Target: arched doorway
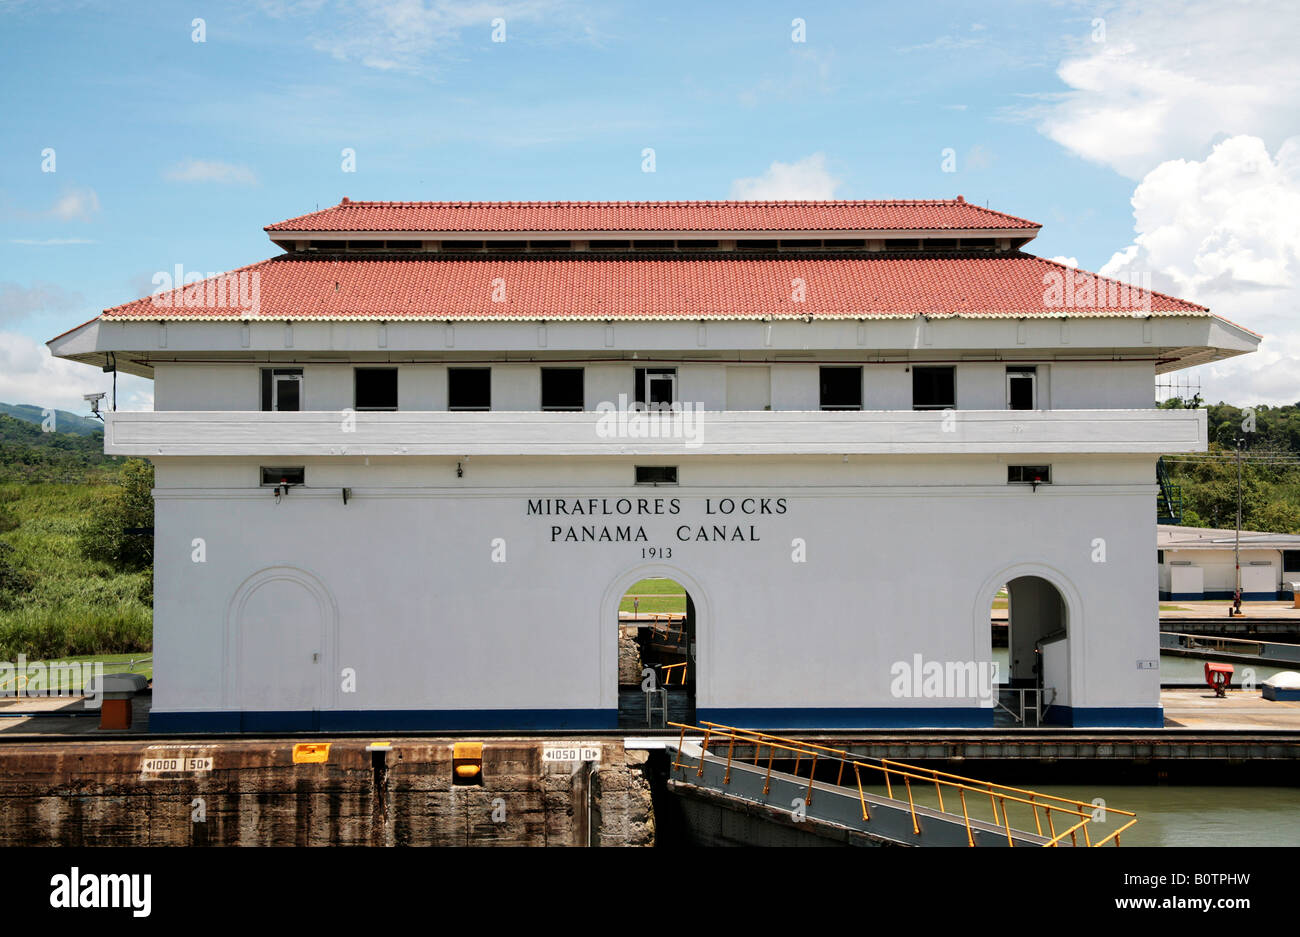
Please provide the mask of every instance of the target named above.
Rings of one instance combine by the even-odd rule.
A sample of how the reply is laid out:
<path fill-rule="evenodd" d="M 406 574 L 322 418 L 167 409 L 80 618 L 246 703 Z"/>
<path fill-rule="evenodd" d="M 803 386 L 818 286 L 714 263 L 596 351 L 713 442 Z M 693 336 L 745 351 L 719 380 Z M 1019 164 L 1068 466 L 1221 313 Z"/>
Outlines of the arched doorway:
<path fill-rule="evenodd" d="M 1036 567 L 1017 567 L 1005 572 L 1000 585 L 987 587 L 983 604 L 983 628 L 998 668 L 998 715 L 1027 725 L 1068 720 L 1073 672 L 1069 641 L 1071 600 L 1069 586 L 1040 573 Z"/>
<path fill-rule="evenodd" d="M 698 679 L 695 604 L 687 588 L 675 579 L 665 576 L 648 576 L 635 582 L 623 594 L 618 603 L 618 729 L 662 728 L 669 722 L 694 723 L 696 690 Z"/>

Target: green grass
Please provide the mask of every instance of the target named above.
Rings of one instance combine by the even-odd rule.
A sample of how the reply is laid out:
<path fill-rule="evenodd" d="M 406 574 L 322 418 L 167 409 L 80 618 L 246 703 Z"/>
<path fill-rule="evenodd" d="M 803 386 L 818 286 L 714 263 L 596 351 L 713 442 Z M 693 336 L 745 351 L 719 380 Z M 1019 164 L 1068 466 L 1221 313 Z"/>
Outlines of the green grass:
<path fill-rule="evenodd" d="M 620 611 L 633 612 L 633 596 L 639 596 L 638 610 L 642 613 L 664 613 L 673 612 L 684 613 L 686 609 L 686 596 L 684 588 L 672 579 L 643 579 L 633 585 L 620 603 Z"/>
<path fill-rule="evenodd" d="M 142 675 L 148 680 L 152 680 L 153 672 L 152 654 L 147 653 L 90 655 L 73 657 L 65 657 L 42 661 L 26 661 L 29 666 L 35 663 L 51 664 L 60 663 L 103 662 L 105 674 L 118 673 L 134 673 Z M 22 683 L 12 676 L 7 678 L 0 678 L 0 691 L 12 691 L 15 682 Z M 70 690 L 78 690 L 83 688 L 78 681 L 74 680 L 69 683 L 61 685 Z"/>
<path fill-rule="evenodd" d="M 12 563 L 30 575 L 34 586 L 0 610 L 0 659 L 12 661 L 21 652 L 32 658 L 66 659 L 70 655 L 145 652 L 152 647 L 152 615 L 149 573 L 119 574 L 106 564 L 85 559 L 78 548 L 78 533 L 111 489 L 103 483 L 66 484 L 38 483 L 0 485 L 0 498 L 20 523 L 2 539 L 14 548 Z"/>

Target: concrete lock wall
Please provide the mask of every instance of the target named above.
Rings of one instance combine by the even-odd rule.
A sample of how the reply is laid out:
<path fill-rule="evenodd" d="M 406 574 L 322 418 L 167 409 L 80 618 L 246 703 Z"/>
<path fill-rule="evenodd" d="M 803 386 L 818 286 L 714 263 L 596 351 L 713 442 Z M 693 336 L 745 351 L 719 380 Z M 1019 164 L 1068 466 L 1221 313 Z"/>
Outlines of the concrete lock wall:
<path fill-rule="evenodd" d="M 642 576 L 669 576 L 688 588 L 697 611 L 699 718 L 755 727 L 991 724 L 992 713 L 972 686 L 933 693 L 917 679 L 897 692 L 895 667 L 991 660 L 989 609 L 996 589 L 1017 576 L 1040 576 L 1061 593 L 1069 623 L 1069 698 L 1076 724 L 1158 725 L 1158 674 L 1134 663 L 1158 658 L 1153 569 L 1152 457 L 1082 456 L 1053 459 L 1053 485 L 1007 486 L 1005 457 L 681 459 L 681 486 L 650 488 L 630 485 L 634 459 L 471 459 L 457 480 L 454 459 L 306 459 L 307 484 L 277 500 L 258 484 L 258 459 L 159 459 L 157 473 L 154 727 L 167 729 L 602 728 L 617 724 L 617 601 Z M 633 514 L 559 515 L 555 501 L 629 501 Z"/>
<path fill-rule="evenodd" d="M 1159 569 L 1161 597 L 1188 600 L 1195 598 L 1219 598 L 1232 595 L 1236 587 L 1236 572 L 1234 551 L 1230 548 L 1221 550 L 1190 549 L 1184 550 L 1166 549 Z M 1243 547 L 1240 552 L 1243 595 L 1252 600 L 1276 599 L 1280 591 L 1287 591 L 1286 579 L 1296 574 L 1283 575 L 1281 550 L 1273 549 L 1254 549 Z M 1199 592 L 1187 587 L 1175 573 L 1191 568 L 1200 571 L 1201 587 Z M 1190 563 L 1190 567 L 1172 565 L 1183 562 Z"/>
<path fill-rule="evenodd" d="M 541 740 L 492 739 L 484 743 L 482 785 L 453 785 L 451 740 L 396 740 L 379 765 L 364 741 L 332 741 L 325 763 L 293 763 L 293 742 L 234 742 L 157 745 L 141 742 L 9 745 L 0 750 L 0 838 L 9 843 L 57 846 L 100 845 L 652 845 L 656 833 L 643 752 L 625 752 L 621 743 L 583 742 L 600 746 L 602 758 L 593 768 L 577 763 L 542 763 Z M 211 760 L 204 770 L 154 771 L 148 763 L 165 758 Z"/>

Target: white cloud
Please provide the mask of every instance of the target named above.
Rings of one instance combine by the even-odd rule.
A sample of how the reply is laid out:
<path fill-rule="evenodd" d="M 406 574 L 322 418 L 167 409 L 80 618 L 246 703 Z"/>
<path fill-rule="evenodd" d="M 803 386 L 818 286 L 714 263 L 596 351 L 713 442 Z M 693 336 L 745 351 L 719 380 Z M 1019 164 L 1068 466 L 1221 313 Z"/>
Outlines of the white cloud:
<path fill-rule="evenodd" d="M 65 221 L 78 220 L 87 221 L 100 209 L 99 197 L 92 188 L 65 188 L 53 205 L 44 215 Z"/>
<path fill-rule="evenodd" d="M 835 197 L 835 191 L 840 184 L 840 180 L 832 177 L 826 168 L 824 154 L 816 153 L 791 164 L 773 162 L 763 174 L 757 177 L 737 179 L 732 183 L 731 198 L 754 200 L 816 199 L 830 199 Z"/>
<path fill-rule="evenodd" d="M 308 38 L 312 47 L 342 61 L 354 61 L 371 68 L 387 71 L 421 72 L 428 69 L 430 56 L 447 49 L 467 29 L 479 29 L 485 42 L 491 37 L 493 20 L 498 17 L 506 21 L 506 42 L 511 40 L 511 28 L 520 23 L 549 21 L 575 37 L 592 38 L 592 26 L 580 22 L 583 11 L 561 0 L 505 0 L 501 2 L 459 2 L 455 0 L 364 0 L 358 3 L 326 3 L 321 0 L 308 0 L 302 3 L 276 3 L 266 8 L 276 16 L 308 15 L 319 30 Z"/>
<path fill-rule="evenodd" d="M 1051 261 L 1066 266 L 1074 268 L 1078 268 L 1079 265 L 1076 257 L 1055 256 L 1050 258 Z"/>
<path fill-rule="evenodd" d="M 1186 2 L 1171 0 L 1128 0 L 1106 16 L 1105 42 L 1084 41 L 1058 68 L 1058 76 L 1071 89 L 1040 114 L 1040 130 L 1076 154 L 1111 167 L 1132 178 L 1139 178 L 1159 163 L 1179 156 L 1202 156 L 1214 139 L 1241 133 L 1269 133 L 1274 143 L 1300 131 L 1300 57 L 1295 54 L 1295 38 L 1300 32 L 1300 5 L 1290 0 L 1264 0 L 1227 6 L 1213 0 Z"/>
<path fill-rule="evenodd" d="M 1258 352 L 1198 369 L 1207 400 L 1251 404 L 1296 403 L 1300 398 L 1300 326 L 1295 313 L 1300 307 L 1300 136 L 1285 141 L 1272 158 L 1261 138 L 1240 135 L 1219 143 L 1204 161 L 1168 160 L 1149 172 L 1137 187 L 1132 198 L 1137 232 L 1134 243 L 1117 253 L 1099 271 L 1110 276 L 1149 278 L 1154 289 L 1206 305 L 1216 314 L 1265 335 Z"/>
<path fill-rule="evenodd" d="M 82 394 L 101 391 L 111 393 L 112 376 L 88 365 L 52 357 L 46 347 L 25 335 L 0 332 L 0 401 L 17 404 L 33 404 L 43 408 L 62 409 L 81 414 L 88 412 Z M 118 409 L 151 409 L 153 394 L 152 382 L 134 376 L 118 374 Z"/>
<path fill-rule="evenodd" d="M 10 281 L 0 282 L 0 322 L 14 322 L 34 313 L 60 313 L 71 312 L 83 305 L 82 294 L 70 291 L 56 284 L 38 281 L 29 286 Z"/>
<path fill-rule="evenodd" d="M 245 166 L 213 160 L 205 160 L 189 158 L 171 167 L 164 174 L 165 178 L 172 181 L 189 182 L 207 182 L 255 185 L 257 180 L 252 170 Z"/>

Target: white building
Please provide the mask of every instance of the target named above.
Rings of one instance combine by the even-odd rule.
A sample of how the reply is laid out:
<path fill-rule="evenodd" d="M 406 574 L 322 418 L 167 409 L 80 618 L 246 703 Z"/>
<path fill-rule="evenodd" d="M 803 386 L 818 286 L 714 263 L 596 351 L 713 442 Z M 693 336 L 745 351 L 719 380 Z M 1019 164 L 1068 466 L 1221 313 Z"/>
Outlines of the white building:
<path fill-rule="evenodd" d="M 1162 525 L 1157 528 L 1157 556 L 1159 564 L 1159 594 L 1161 599 L 1190 601 L 1195 600 L 1233 599 L 1236 586 L 1237 533 L 1233 530 Z M 1243 601 L 1287 600 L 1294 598 L 1293 584 L 1300 580 L 1300 536 L 1242 530 L 1239 550 Z"/>
<path fill-rule="evenodd" d="M 283 254 L 236 272 L 117 307 L 49 342 L 54 355 L 154 378 L 155 411 L 108 414 L 105 452 L 149 458 L 156 466 L 155 729 L 613 728 L 617 723 L 617 609 L 622 594 L 643 576 L 673 577 L 692 599 L 690 687 L 698 718 L 758 728 L 991 725 L 988 691 L 974 675 L 991 659 L 989 609 L 996 592 L 1010 584 L 1012 680 L 1050 689 L 1055 718 L 1077 726 L 1160 725 L 1157 625 L 1151 562 L 1158 454 L 1206 449 L 1205 412 L 1153 409 L 1155 374 L 1254 350 L 1258 336 L 1193 304 L 1099 278 L 1020 252 L 1040 226 L 958 200 L 948 202 L 384 203 L 349 202 L 266 228 Z M 659 435 L 618 408 L 647 400 Z"/>

